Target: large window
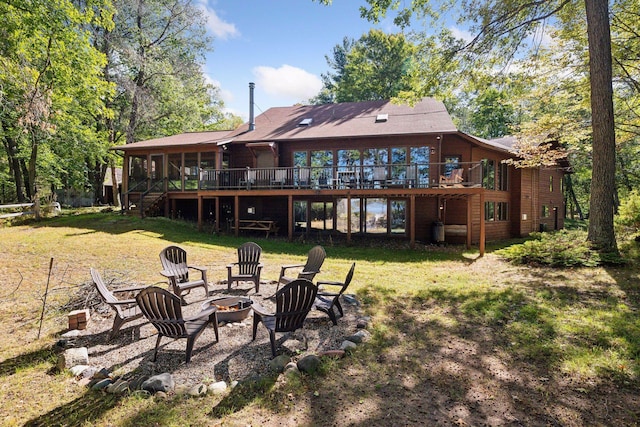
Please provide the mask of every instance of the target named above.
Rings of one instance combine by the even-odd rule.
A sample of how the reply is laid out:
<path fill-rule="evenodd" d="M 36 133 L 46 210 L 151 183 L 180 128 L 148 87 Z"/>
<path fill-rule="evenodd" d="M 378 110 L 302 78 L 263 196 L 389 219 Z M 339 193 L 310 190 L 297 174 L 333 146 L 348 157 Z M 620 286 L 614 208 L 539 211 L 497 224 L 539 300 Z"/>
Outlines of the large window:
<path fill-rule="evenodd" d="M 168 155 L 168 191 L 182 190 L 182 153 L 174 153 Z"/>
<path fill-rule="evenodd" d="M 146 184 L 147 174 L 147 155 L 141 156 L 131 156 L 129 159 L 129 191 L 137 187 L 142 187 L 142 182 Z"/>
<path fill-rule="evenodd" d="M 496 204 L 496 220 L 499 221 L 506 221 L 509 219 L 508 210 L 508 203 L 506 202 L 499 202 L 497 203 Z"/>
<path fill-rule="evenodd" d="M 448 156 L 444 157 L 444 168 L 443 175 L 448 178 L 451 177 L 452 171 L 455 169 L 459 169 L 459 165 L 461 161 L 461 156 L 457 155 L 455 156 Z"/>
<path fill-rule="evenodd" d="M 491 190 L 495 190 L 495 161 L 490 159 L 482 159 L 482 173 L 483 171 L 482 180 L 482 184 L 483 188 L 489 189 Z"/>
<path fill-rule="evenodd" d="M 390 226 L 390 232 L 393 234 L 406 234 L 406 201 L 402 200 L 392 200 L 390 204 L 391 205 Z"/>
<path fill-rule="evenodd" d="M 407 162 L 407 152 L 406 148 L 402 147 L 395 147 L 391 149 L 391 178 L 392 182 L 396 181 L 400 184 L 403 184 L 406 178 L 407 170 L 406 166 Z"/>
<path fill-rule="evenodd" d="M 198 162 L 198 153 L 184 153 L 184 179 L 185 177 L 184 186 L 184 190 L 197 190 L 198 186 L 199 179 Z"/>
<path fill-rule="evenodd" d="M 308 166 L 307 153 L 306 151 L 297 151 L 293 153 L 293 165 L 296 167 L 301 167 Z"/>
<path fill-rule="evenodd" d="M 297 232 L 303 231 L 303 232 L 307 230 L 307 207 L 308 205 L 306 201 L 293 201 L 294 215 L 294 221 Z"/>
<path fill-rule="evenodd" d="M 360 199 L 351 199 L 351 203 L 350 207 L 351 211 L 351 216 L 349 216 L 349 205 L 348 203 L 349 199 L 343 198 L 344 199 L 339 199 L 336 208 L 336 230 L 347 234 L 349 224 L 350 222 L 350 227 L 351 233 L 360 233 L 360 219 L 361 215 L 360 204 Z"/>
<path fill-rule="evenodd" d="M 495 219 L 495 202 L 485 202 L 485 221 L 494 221 Z"/>
<path fill-rule="evenodd" d="M 333 202 L 315 202 L 311 204 L 311 229 L 318 230 L 333 230 Z"/>
<path fill-rule="evenodd" d="M 429 187 L 429 176 L 430 154 L 430 147 L 410 147 L 410 154 L 411 158 L 410 160 L 412 164 L 416 165 L 417 182 L 416 185 L 418 187 Z"/>
<path fill-rule="evenodd" d="M 216 188 L 217 183 L 216 168 L 216 156 L 215 152 L 204 152 L 200 154 L 200 184 L 202 189 L 209 189 Z"/>
<path fill-rule="evenodd" d="M 323 151 L 311 151 L 310 155 L 311 165 L 311 181 L 320 185 L 326 185 L 332 180 L 333 151 L 325 150 Z"/>
<path fill-rule="evenodd" d="M 505 163 L 500 163 L 499 166 L 499 173 L 498 177 L 499 181 L 498 185 L 498 189 L 502 191 L 507 191 L 508 189 L 508 173 L 509 165 Z"/>
<path fill-rule="evenodd" d="M 383 198 L 366 198 L 364 206 L 366 210 L 364 215 L 365 221 L 364 227 L 366 233 L 370 233 L 387 234 L 388 219 L 387 204 L 387 199 Z"/>

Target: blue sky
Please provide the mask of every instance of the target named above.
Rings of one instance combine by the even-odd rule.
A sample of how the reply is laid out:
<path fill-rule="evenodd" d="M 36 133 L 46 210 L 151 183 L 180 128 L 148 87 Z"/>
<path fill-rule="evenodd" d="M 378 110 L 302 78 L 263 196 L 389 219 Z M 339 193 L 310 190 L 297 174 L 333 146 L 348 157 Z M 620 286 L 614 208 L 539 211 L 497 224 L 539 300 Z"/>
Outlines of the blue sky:
<path fill-rule="evenodd" d="M 213 52 L 209 53 L 204 68 L 205 75 L 218 86 L 228 111 L 248 119 L 249 97 L 249 82 L 256 82 L 254 101 L 257 115 L 271 107 L 288 106 L 305 101 L 317 94 L 321 87 L 320 74 L 330 71 L 324 55 L 330 55 L 334 46 L 341 43 L 345 36 L 358 39 L 372 28 L 379 28 L 386 32 L 398 31 L 388 21 L 375 26 L 360 17 L 358 6 L 366 4 L 361 0 L 333 0 L 332 6 L 324 6 L 311 0 L 197 0 L 207 17 L 209 34 L 213 37 Z"/>

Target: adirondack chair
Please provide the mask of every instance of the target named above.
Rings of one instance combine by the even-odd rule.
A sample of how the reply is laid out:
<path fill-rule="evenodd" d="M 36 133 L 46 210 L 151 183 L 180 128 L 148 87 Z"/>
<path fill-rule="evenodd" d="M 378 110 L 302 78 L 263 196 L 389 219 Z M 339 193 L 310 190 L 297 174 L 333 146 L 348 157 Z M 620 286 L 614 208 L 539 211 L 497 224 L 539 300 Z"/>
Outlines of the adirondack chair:
<path fill-rule="evenodd" d="M 387 181 L 387 171 L 385 166 L 378 165 L 373 167 L 373 184 L 374 188 L 382 188 L 386 187 Z"/>
<path fill-rule="evenodd" d="M 278 186 L 283 189 L 286 182 L 287 176 L 287 171 L 286 169 L 278 168 L 280 169 L 275 169 L 273 178 L 272 178 L 271 182 L 271 186 Z"/>
<path fill-rule="evenodd" d="M 281 267 L 280 275 L 276 286 L 276 292 L 281 284 L 286 284 L 291 282 L 297 278 L 303 278 L 312 281 L 316 274 L 320 272 L 320 269 L 326 257 L 326 253 L 323 247 L 318 245 L 312 248 L 308 253 L 306 264 L 299 264 L 285 265 Z M 298 273 L 297 277 L 286 277 L 287 270 L 294 268 L 303 268 Z"/>
<path fill-rule="evenodd" d="M 460 168 L 451 170 L 450 176 L 440 175 L 440 186 L 461 186 L 460 184 L 464 181 L 463 176 L 463 169 Z"/>
<path fill-rule="evenodd" d="M 310 168 L 306 167 L 301 167 L 298 171 L 298 187 L 301 188 L 305 188 L 310 186 Z"/>
<path fill-rule="evenodd" d="M 277 291 L 275 295 L 276 303 L 276 309 L 275 313 L 270 313 L 263 307 L 254 301 L 252 305 L 254 314 L 253 323 L 253 341 L 256 337 L 258 324 L 261 323 L 266 327 L 269 333 L 272 355 L 276 357 L 275 334 L 278 332 L 291 332 L 303 327 L 304 322 L 313 305 L 317 294 L 317 287 L 307 279 L 296 279 Z"/>
<path fill-rule="evenodd" d="M 120 293 L 124 293 L 131 292 L 136 293 L 147 287 L 133 287 L 121 288 L 110 291 L 107 287 L 98 271 L 91 267 L 90 272 L 94 284 L 104 302 L 110 306 L 114 311 L 115 315 L 112 329 L 108 336 L 107 341 L 112 340 L 119 331 L 124 323 L 135 320 L 143 316 L 139 308 L 135 299 L 119 299 L 115 296 Z"/>
<path fill-rule="evenodd" d="M 245 242 L 237 249 L 238 257 L 238 262 L 227 265 L 228 275 L 228 289 L 231 289 L 232 282 L 250 281 L 254 283 L 256 293 L 259 292 L 260 280 L 260 276 L 263 266 L 260 262 L 261 250 L 260 246 L 253 242 Z M 237 267 L 237 272 L 234 272 L 234 267 Z"/>
<path fill-rule="evenodd" d="M 160 258 L 163 268 L 161 274 L 169 279 L 170 286 L 174 293 L 184 301 L 183 294 L 186 290 L 185 296 L 194 288 L 202 286 L 205 291 L 205 296 L 208 296 L 207 268 L 187 264 L 187 255 L 185 250 L 177 246 L 169 246 L 160 251 Z M 200 273 L 200 279 L 194 279 L 189 277 L 189 270 L 194 270 Z"/>
<path fill-rule="evenodd" d="M 353 277 L 356 263 L 354 262 L 351 267 L 344 281 L 345 282 L 331 281 L 317 281 L 318 290 L 319 288 L 314 304 L 315 308 L 329 315 L 330 318 L 334 325 L 337 325 L 337 319 L 334 311 L 334 307 L 338 310 L 340 316 L 344 316 L 343 310 L 339 299 L 348 287 Z M 335 289 L 339 288 L 337 292 L 332 292 L 325 289 L 328 287 Z"/>
<path fill-rule="evenodd" d="M 195 316 L 183 318 L 181 307 L 182 299 L 167 290 L 152 286 L 143 290 L 135 297 L 142 313 L 158 331 L 158 336 L 155 347 L 153 361 L 156 361 L 158 350 L 162 337 L 167 337 L 176 339 L 187 338 L 186 357 L 186 363 L 190 363 L 193 347 L 196 340 L 204 330 L 208 323 L 213 323 L 217 343 L 219 339 L 218 332 L 217 310 L 215 306 L 210 305 Z"/>
<path fill-rule="evenodd" d="M 247 168 L 247 170 L 245 174 L 243 179 L 240 180 L 240 186 L 246 186 L 246 189 L 251 189 L 251 186 L 256 184 L 257 175 L 257 171 L 249 168 Z"/>

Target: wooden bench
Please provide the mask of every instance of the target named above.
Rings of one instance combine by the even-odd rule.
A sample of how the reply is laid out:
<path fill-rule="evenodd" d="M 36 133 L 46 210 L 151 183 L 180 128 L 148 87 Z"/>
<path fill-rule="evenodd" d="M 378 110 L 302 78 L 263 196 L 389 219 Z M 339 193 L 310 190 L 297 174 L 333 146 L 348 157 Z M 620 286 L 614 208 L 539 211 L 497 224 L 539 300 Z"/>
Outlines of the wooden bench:
<path fill-rule="evenodd" d="M 258 231 L 262 231 L 266 232 L 266 238 L 268 238 L 271 233 L 277 234 L 279 229 L 275 221 L 267 220 L 239 220 L 238 230 Z"/>
<path fill-rule="evenodd" d="M 448 224 L 444 225 L 445 237 L 446 235 L 453 236 L 466 236 L 467 234 L 467 225 Z"/>

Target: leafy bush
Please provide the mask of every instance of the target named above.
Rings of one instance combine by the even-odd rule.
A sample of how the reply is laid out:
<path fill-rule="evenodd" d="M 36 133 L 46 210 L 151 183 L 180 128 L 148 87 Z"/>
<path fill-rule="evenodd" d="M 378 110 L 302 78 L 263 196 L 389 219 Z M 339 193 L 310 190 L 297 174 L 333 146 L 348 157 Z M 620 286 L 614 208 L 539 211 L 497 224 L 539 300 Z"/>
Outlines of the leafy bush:
<path fill-rule="evenodd" d="M 545 265 L 555 267 L 576 267 L 581 266 L 592 267 L 600 265 L 602 261 L 598 253 L 591 248 L 585 231 L 580 230 L 562 230 L 552 233 L 531 233 L 532 240 L 496 251 L 497 254 L 516 264 L 524 264 Z"/>
<path fill-rule="evenodd" d="M 616 220 L 616 225 L 629 228 L 632 233 L 640 231 L 640 193 L 638 190 L 634 190 L 621 202 Z"/>

